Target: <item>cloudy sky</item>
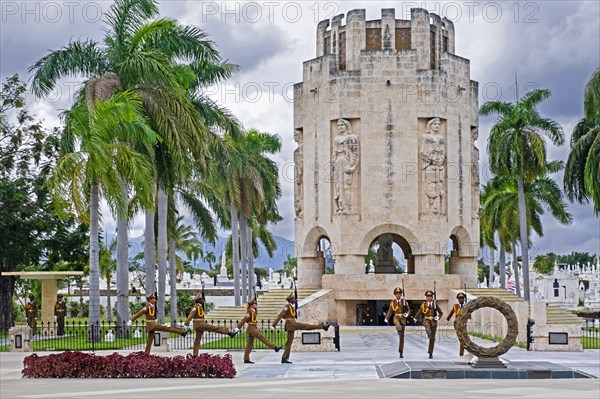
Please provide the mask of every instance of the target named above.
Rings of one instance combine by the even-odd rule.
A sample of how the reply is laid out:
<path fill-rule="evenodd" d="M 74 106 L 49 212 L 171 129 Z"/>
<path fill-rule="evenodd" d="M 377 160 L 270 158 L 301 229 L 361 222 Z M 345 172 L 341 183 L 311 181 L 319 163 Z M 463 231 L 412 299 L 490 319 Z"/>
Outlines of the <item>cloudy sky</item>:
<path fill-rule="evenodd" d="M 480 84 L 479 102 L 498 99 L 513 101 L 515 94 L 515 73 L 521 94 L 532 87 L 550 89 L 553 96 L 540 107 L 542 114 L 560 123 L 568 140 L 575 124 L 582 115 L 582 101 L 585 84 L 594 70 L 600 65 L 600 3 L 593 1 L 453 2 L 358 2 L 324 1 L 214 2 L 165 0 L 160 3 L 162 16 L 177 19 L 182 23 L 202 27 L 218 46 L 224 58 L 240 66 L 240 71 L 231 80 L 209 90 L 212 97 L 233 111 L 246 127 L 278 134 L 282 137 L 283 149 L 274 159 L 279 163 L 284 194 L 278 205 L 285 220 L 272 228 L 274 233 L 293 241 L 293 196 L 291 168 L 293 149 L 293 113 L 291 85 L 302 80 L 302 62 L 315 57 L 315 35 L 317 22 L 356 8 L 367 8 L 367 20 L 380 19 L 380 8 L 396 8 L 396 19 L 410 19 L 410 8 L 418 6 L 453 20 L 456 32 L 456 54 L 471 61 L 471 78 Z M 23 79 L 29 79 L 28 67 L 51 50 L 58 49 L 72 40 L 101 39 L 103 34 L 102 14 L 113 1 L 10 1 L 0 0 L 0 75 L 2 79 L 18 72 Z M 561 226 L 550 217 L 544 217 L 544 237 L 536 237 L 532 254 L 543 252 L 569 253 L 573 251 L 600 252 L 600 228 L 590 206 L 570 204 L 575 222 L 570 226 Z M 80 80 L 75 77 L 61 82 L 58 88 L 48 99 L 40 100 L 29 95 L 30 104 L 36 114 L 50 125 L 58 125 L 57 113 L 70 105 Z M 485 181 L 488 176 L 485 149 L 492 118 L 481 118 L 480 123 L 481 177 Z M 549 159 L 567 159 L 568 144 L 559 148 L 549 147 Z M 143 227 L 141 219 L 132 225 L 132 236 L 141 235 Z M 562 173 L 556 178 L 562 188 Z M 110 230 L 112 222 L 108 219 L 105 223 Z"/>

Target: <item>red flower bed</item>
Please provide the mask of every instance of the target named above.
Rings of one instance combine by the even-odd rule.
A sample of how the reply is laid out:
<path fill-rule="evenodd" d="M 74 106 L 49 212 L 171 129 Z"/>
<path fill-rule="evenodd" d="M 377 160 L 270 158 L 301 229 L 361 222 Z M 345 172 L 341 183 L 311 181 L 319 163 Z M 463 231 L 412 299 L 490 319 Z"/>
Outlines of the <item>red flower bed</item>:
<path fill-rule="evenodd" d="M 98 356 L 93 354 L 73 351 L 66 351 L 61 353 L 44 356 L 39 356 L 35 354 L 28 356 L 24 359 L 23 377 L 28 378 L 234 378 L 236 372 L 230 355 L 220 356 L 216 355 L 202 354 L 195 358 L 188 354 L 187 356 L 164 357 L 153 355 L 148 355 L 143 352 L 132 353 L 126 356 L 116 353 L 106 356 Z"/>

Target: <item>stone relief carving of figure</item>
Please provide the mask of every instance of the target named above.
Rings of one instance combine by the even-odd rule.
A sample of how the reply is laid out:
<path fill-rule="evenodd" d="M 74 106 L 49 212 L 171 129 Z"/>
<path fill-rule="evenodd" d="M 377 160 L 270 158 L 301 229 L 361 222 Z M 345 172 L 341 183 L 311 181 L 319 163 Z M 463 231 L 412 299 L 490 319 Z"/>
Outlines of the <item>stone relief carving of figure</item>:
<path fill-rule="evenodd" d="M 392 248 L 393 238 L 391 234 L 387 233 L 379 236 L 378 241 L 379 247 L 377 251 L 377 261 L 378 265 L 386 264 L 387 265 L 393 263 L 393 252 Z"/>
<path fill-rule="evenodd" d="M 479 149 L 475 146 L 475 142 L 478 137 L 478 128 L 476 127 L 472 129 L 472 140 L 473 144 L 472 151 L 472 163 L 471 170 L 473 190 L 473 217 L 477 219 L 479 218 L 479 209 L 480 205 L 479 194 L 479 186 L 480 182 L 479 169 Z"/>
<path fill-rule="evenodd" d="M 384 32 L 383 41 L 383 47 L 386 51 L 387 50 L 391 49 L 391 35 L 390 28 L 388 24 L 386 24 Z"/>
<path fill-rule="evenodd" d="M 298 144 L 297 148 L 294 152 L 294 171 L 295 193 L 295 213 L 297 218 L 301 218 L 303 213 L 303 207 L 302 209 L 303 199 L 303 138 L 301 129 L 296 129 L 294 133 L 294 139 Z"/>
<path fill-rule="evenodd" d="M 345 119 L 338 119 L 337 126 L 339 134 L 335 138 L 333 144 L 333 160 L 332 164 L 333 174 L 334 192 L 335 210 L 336 214 L 348 214 L 352 212 L 353 182 L 355 172 L 358 165 L 359 157 L 359 148 L 357 136 L 352 131 L 351 123 Z"/>
<path fill-rule="evenodd" d="M 444 187 L 446 159 L 445 146 L 445 141 L 443 137 L 440 133 L 441 124 L 439 118 L 436 117 L 431 119 L 427 122 L 425 133 L 423 136 L 423 149 L 420 155 L 423 164 L 422 168 L 425 186 L 425 194 L 427 202 L 427 213 L 436 215 L 443 214 L 443 198 L 445 194 Z"/>

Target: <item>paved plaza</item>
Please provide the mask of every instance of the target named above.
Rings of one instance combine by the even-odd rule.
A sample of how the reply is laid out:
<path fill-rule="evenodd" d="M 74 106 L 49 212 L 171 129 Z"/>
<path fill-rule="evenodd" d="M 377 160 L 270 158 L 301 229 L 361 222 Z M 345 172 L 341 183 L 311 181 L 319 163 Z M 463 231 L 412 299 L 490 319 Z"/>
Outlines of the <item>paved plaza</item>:
<path fill-rule="evenodd" d="M 568 352 L 528 352 L 520 348 L 512 348 L 502 359 L 510 361 L 546 361 L 577 369 L 596 378 L 586 379 L 563 379 L 507 380 L 495 379 L 419 380 L 380 378 L 379 366 L 399 361 L 397 350 L 397 336 L 391 327 L 341 327 L 341 351 L 326 353 L 292 353 L 290 365 L 280 364 L 280 355 L 271 351 L 254 351 L 251 358 L 256 364 L 243 364 L 243 351 L 210 351 L 216 354 L 231 354 L 238 372 L 236 378 L 229 380 L 203 379 L 84 379 L 70 380 L 48 379 L 21 379 L 22 359 L 28 354 L 18 353 L 0 353 L 0 399 L 37 398 L 171 398 L 194 397 L 217 398 L 393 398 L 542 398 L 546 399 L 573 397 L 579 399 L 600 397 L 600 351 Z M 440 331 L 433 360 L 427 359 L 425 336 L 419 328 L 408 331 L 404 360 L 430 362 L 431 366 L 456 359 L 458 343 L 452 331 Z M 165 356 L 185 355 L 189 352 L 156 353 Z M 113 353 L 107 351 L 98 354 Z"/>

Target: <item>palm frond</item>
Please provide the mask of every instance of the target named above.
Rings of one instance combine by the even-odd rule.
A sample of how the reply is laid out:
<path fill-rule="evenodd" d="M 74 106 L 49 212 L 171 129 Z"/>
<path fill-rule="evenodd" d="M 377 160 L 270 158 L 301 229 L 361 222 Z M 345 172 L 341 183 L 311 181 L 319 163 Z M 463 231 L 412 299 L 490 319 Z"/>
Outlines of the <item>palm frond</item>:
<path fill-rule="evenodd" d="M 48 95 L 53 89 L 59 79 L 69 76 L 83 75 L 85 77 L 99 76 L 108 71 L 108 65 L 106 62 L 106 55 L 103 50 L 99 48 L 96 42 L 89 40 L 83 42 L 77 41 L 73 42 L 59 50 L 54 51 L 39 60 L 29 68 L 29 72 L 34 72 L 32 82 L 32 89 L 36 96 L 41 96 Z"/>

